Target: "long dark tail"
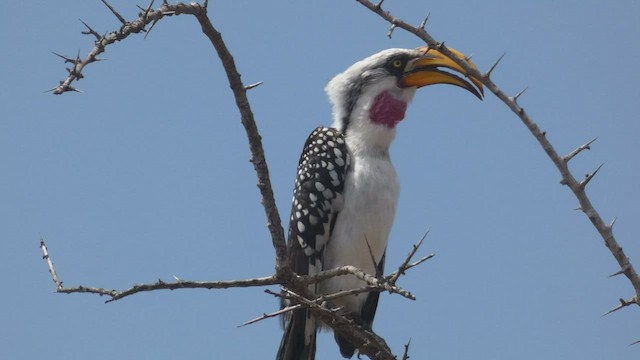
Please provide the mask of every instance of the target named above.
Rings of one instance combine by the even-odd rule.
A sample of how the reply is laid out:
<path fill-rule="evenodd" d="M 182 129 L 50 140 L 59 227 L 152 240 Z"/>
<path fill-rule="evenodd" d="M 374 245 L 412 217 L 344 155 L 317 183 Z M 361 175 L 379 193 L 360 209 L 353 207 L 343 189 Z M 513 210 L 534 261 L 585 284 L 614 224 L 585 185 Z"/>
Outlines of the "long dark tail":
<path fill-rule="evenodd" d="M 355 320 L 363 327 L 368 330 L 371 330 L 377 308 L 380 292 L 370 292 L 367 296 L 360 313 L 360 316 L 355 316 Z M 333 335 L 340 349 L 341 355 L 345 358 L 350 358 L 355 354 L 356 347 L 347 340 L 336 333 Z M 381 260 L 378 264 L 376 270 L 376 276 L 379 277 L 383 274 L 386 251 Z"/>
<path fill-rule="evenodd" d="M 276 360 L 314 360 L 316 351 L 316 329 L 315 318 L 312 317 L 309 311 L 305 309 L 294 310 L 285 326 L 284 332 L 276 358 Z"/>

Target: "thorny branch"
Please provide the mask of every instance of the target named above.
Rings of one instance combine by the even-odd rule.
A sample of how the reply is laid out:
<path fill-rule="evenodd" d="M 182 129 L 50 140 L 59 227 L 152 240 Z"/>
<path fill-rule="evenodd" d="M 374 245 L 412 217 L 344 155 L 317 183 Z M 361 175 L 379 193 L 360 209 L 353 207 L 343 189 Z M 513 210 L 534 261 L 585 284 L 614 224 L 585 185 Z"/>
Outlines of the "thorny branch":
<path fill-rule="evenodd" d="M 247 89 L 243 83 L 232 56 L 223 40 L 221 33 L 216 30 L 207 15 L 206 7 L 200 7 L 192 2 L 192 6 L 197 6 L 202 10 L 194 14 L 201 25 L 203 33 L 207 36 L 215 48 L 224 68 L 238 108 L 241 114 L 241 121 L 246 131 L 252 155 L 251 159 L 258 176 L 258 186 L 262 195 L 262 201 L 268 221 L 267 225 L 272 237 L 272 241 L 276 254 L 276 273 L 281 277 L 291 273 L 286 256 L 286 248 L 285 237 L 280 217 L 275 201 L 261 139 L 246 93 Z"/>
<path fill-rule="evenodd" d="M 146 27 L 149 23 L 154 23 L 166 16 L 185 14 L 195 15 L 201 12 L 206 12 L 206 9 L 196 3 L 188 4 L 178 3 L 174 5 L 170 5 L 165 2 L 158 9 L 142 12 L 138 18 L 132 21 L 127 21 L 110 5 L 105 0 L 101 0 L 114 14 L 123 25 L 118 31 L 114 31 L 108 34 L 101 35 L 81 20 L 81 21 L 87 29 L 83 34 L 94 36 L 96 38 L 93 49 L 82 59 L 78 56 L 74 58 L 58 55 L 64 58 L 66 62 L 70 62 L 73 66 L 67 69 L 69 74 L 66 79 L 60 81 L 59 85 L 50 89 L 53 94 L 59 95 L 71 91 L 79 92 L 80 91 L 71 84 L 83 78 L 83 71 L 86 66 L 100 60 L 98 56 L 106 51 L 106 47 L 118 41 L 123 40 L 132 34 L 144 32 Z"/>
<path fill-rule="evenodd" d="M 121 291 L 117 290 L 86 286 L 64 287 L 58 276 L 44 240 L 41 239 L 40 246 L 52 277 L 56 285 L 56 293 L 90 293 L 109 297 L 107 303 L 142 292 L 162 290 L 195 289 L 219 289 L 276 285 L 282 285 L 286 296 L 293 299 L 297 304 L 246 322 L 240 326 L 247 325 L 303 307 L 308 307 L 317 318 L 326 323 L 343 336 L 351 340 L 361 353 L 373 359 L 395 359 L 384 340 L 373 332 L 362 328 L 355 322 L 338 314 L 339 309 L 330 309 L 323 306 L 327 302 L 343 296 L 369 292 L 373 291 L 395 293 L 410 299 L 416 300 L 411 293 L 392 284 L 387 280 L 390 276 L 379 279 L 365 273 L 361 270 L 352 266 L 346 266 L 321 272 L 311 276 L 299 276 L 293 273 L 287 281 L 279 278 L 277 274 L 265 277 L 241 280 L 219 281 L 192 281 L 180 279 L 174 276 L 176 281 L 168 282 L 158 279 L 156 283 L 138 284 Z M 305 287 L 310 284 L 317 283 L 329 278 L 348 274 L 353 275 L 366 282 L 367 286 L 318 297 L 313 296 Z M 399 269 L 404 268 L 416 251 L 412 251 Z M 266 290 L 269 294 L 280 297 L 284 295 Z M 288 289 L 289 285 L 297 291 Z"/>
<path fill-rule="evenodd" d="M 84 67 L 99 60 L 98 55 L 105 51 L 106 47 L 135 33 L 149 32 L 157 22 L 167 16 L 184 14 L 193 15 L 199 22 L 203 32 L 212 43 L 222 63 L 241 116 L 241 121 L 246 131 L 249 142 L 252 162 L 258 177 L 258 183 L 276 255 L 276 273 L 270 276 L 252 279 L 223 281 L 189 281 L 176 278 L 175 282 L 166 282 L 162 280 L 149 284 L 140 284 L 121 291 L 88 286 L 64 287 L 56 272 L 44 241 L 40 245 L 52 277 L 56 285 L 56 291 L 62 293 L 91 293 L 109 297 L 107 303 L 142 292 L 160 290 L 172 290 L 193 288 L 217 289 L 234 287 L 265 286 L 278 284 L 283 286 L 288 296 L 295 299 L 300 306 L 307 307 L 319 319 L 330 326 L 343 337 L 351 340 L 361 353 L 375 359 L 395 359 L 384 340 L 374 333 L 364 329 L 353 321 L 337 313 L 336 309 L 327 309 L 318 302 L 345 295 L 372 291 L 396 293 L 411 299 L 416 299 L 411 293 L 398 287 L 386 278 L 378 278 L 365 273 L 352 265 L 330 270 L 311 276 L 299 276 L 292 271 L 288 264 L 285 239 L 280 217 L 274 199 L 267 165 L 261 140 L 246 93 L 250 89 L 260 85 L 260 82 L 245 86 L 237 69 L 233 58 L 226 46 L 220 33 L 212 24 L 207 14 L 207 0 L 201 5 L 197 3 L 169 5 L 165 0 L 158 9 L 153 9 L 153 0 L 146 9 L 138 7 L 142 10 L 137 19 L 129 22 L 105 0 L 101 0 L 118 19 L 122 24 L 121 29 L 102 36 L 83 21 L 82 23 L 88 29 L 82 33 L 96 38 L 94 47 L 83 60 L 79 55 L 74 58 L 56 54 L 74 66 L 67 69 L 69 74 L 59 85 L 50 90 L 57 95 L 72 91 L 79 92 L 71 84 L 82 79 Z M 332 277 L 350 274 L 363 280 L 367 285 L 361 288 L 333 294 L 318 299 L 307 291 L 306 285 Z M 294 306 L 269 314 L 265 314 L 263 318 L 271 317 L 284 312 L 293 310 Z M 150 29 L 145 28 L 151 23 Z"/>
<path fill-rule="evenodd" d="M 412 249 L 405 260 L 400 266 L 397 270 L 385 278 L 390 284 L 395 285 L 400 276 L 405 274 L 406 271 L 428 260 L 436 255 L 431 254 L 424 257 L 413 263 L 410 262 L 428 235 L 430 231 L 427 231 L 420 240 L 417 244 L 414 244 Z"/>
<path fill-rule="evenodd" d="M 387 291 L 411 298 L 411 294 L 395 286 L 396 279 L 407 270 L 429 259 L 433 254 L 423 258 L 414 263 L 409 263 L 423 240 L 415 245 L 413 250 L 397 271 L 382 279 L 364 273 L 353 267 L 334 269 L 309 277 L 300 277 L 293 273 L 287 265 L 284 233 L 273 196 L 260 136 L 245 92 L 258 84 L 243 85 L 233 59 L 220 34 L 211 23 L 207 15 L 207 0 L 201 5 L 197 3 L 169 5 L 165 0 L 158 9 L 152 9 L 153 1 L 134 21 L 126 21 L 106 0 L 101 0 L 122 23 L 122 27 L 117 31 L 102 35 L 83 22 L 87 30 L 82 33 L 96 37 L 94 47 L 84 59 L 56 54 L 70 64 L 67 78 L 50 90 L 57 95 L 71 91 L 80 92 L 71 84 L 82 79 L 84 67 L 101 59 L 97 56 L 105 51 L 106 47 L 135 33 L 148 32 L 157 22 L 166 16 L 185 14 L 194 15 L 201 25 L 203 33 L 208 37 L 215 48 L 226 72 L 250 143 L 253 164 L 258 176 L 258 182 L 276 255 L 276 274 L 267 277 L 243 280 L 205 282 L 187 281 L 165 282 L 161 280 L 153 284 L 141 284 L 122 291 L 80 286 L 75 288 L 65 288 L 59 278 L 43 240 L 41 246 L 57 291 L 64 293 L 83 292 L 109 296 L 112 301 L 144 291 L 167 289 L 172 290 L 184 288 L 219 288 L 276 285 L 290 285 L 298 293 L 286 289 L 286 294 L 305 306 L 309 307 L 314 314 L 358 345 L 361 353 L 380 359 L 393 358 L 384 341 L 376 335 L 365 331 L 346 318 L 336 315 L 334 309 L 324 308 L 318 300 L 298 294 L 304 292 L 304 285 L 335 276 L 351 274 L 367 282 L 368 286 L 352 291 Z M 625 274 L 634 287 L 636 295 L 629 300 L 620 300 L 620 305 L 608 312 L 612 312 L 632 304 L 639 304 L 640 292 L 640 279 L 623 250 L 618 244 L 613 234 L 613 222 L 606 224 L 591 203 L 585 192 L 585 187 L 598 171 L 600 167 L 580 181 L 576 180 L 568 168 L 568 162 L 585 149 L 590 149 L 593 140 L 579 147 L 566 156 L 560 156 L 537 125 L 517 102 L 523 91 L 514 96 L 508 96 L 492 81 L 491 74 L 502 57 L 484 74 L 471 67 L 466 59 L 458 58 L 448 50 L 444 44 L 435 40 L 424 30 L 428 17 L 417 27 L 408 24 L 382 9 L 383 0 L 376 4 L 366 0 L 356 0 L 392 24 L 388 36 L 398 27 L 414 34 L 458 63 L 469 74 L 477 78 L 517 115 L 534 136 L 561 173 L 561 183 L 569 187 L 580 203 L 580 209 L 585 213 L 604 240 L 606 245 L 618 262 L 621 270 L 615 274 Z M 407 358 L 408 343 L 403 358 Z M 283 309 L 275 314 L 293 309 Z"/>
<path fill-rule="evenodd" d="M 135 33 L 149 32 L 157 22 L 167 16 L 185 14 L 193 15 L 199 22 L 203 32 L 212 43 L 222 63 L 241 116 L 241 121 L 246 131 L 249 142 L 252 162 L 258 177 L 258 183 L 276 255 L 276 273 L 270 276 L 252 279 L 223 281 L 189 281 L 176 278 L 175 282 L 166 282 L 159 279 L 156 283 L 134 285 L 122 291 L 89 286 L 64 287 L 57 274 L 45 243 L 42 239 L 40 246 L 52 277 L 56 285 L 56 291 L 60 293 L 91 293 L 109 297 L 107 303 L 142 292 L 161 290 L 170 290 L 199 288 L 212 289 L 281 285 L 289 298 L 293 298 L 298 304 L 248 322 L 251 323 L 289 311 L 298 307 L 308 307 L 316 317 L 333 328 L 340 335 L 351 340 L 361 353 L 375 359 L 396 359 L 384 340 L 374 333 L 361 327 L 353 321 L 341 315 L 334 309 L 328 309 L 320 305 L 336 297 L 372 291 L 396 293 L 410 299 L 416 299 L 411 293 L 396 286 L 397 275 L 393 274 L 387 277 L 376 277 L 365 273 L 361 270 L 352 266 L 347 266 L 322 272 L 312 276 L 299 276 L 292 271 L 288 264 L 285 239 L 280 217 L 274 199 L 267 165 L 261 140 L 246 93 L 249 89 L 259 86 L 261 82 L 245 86 L 242 81 L 232 56 L 223 40 L 222 36 L 212 24 L 207 14 L 207 0 L 201 5 L 197 3 L 169 5 L 166 0 L 158 9 L 153 9 L 153 0 L 146 9 L 139 7 L 142 11 L 137 19 L 129 22 L 113 7 L 105 0 L 101 0 L 118 19 L 122 24 L 121 29 L 102 36 L 82 20 L 87 30 L 82 33 L 95 37 L 95 46 L 83 60 L 78 55 L 74 58 L 58 54 L 65 62 L 74 65 L 68 69 L 68 77 L 50 91 L 57 95 L 72 91 L 80 92 L 70 84 L 83 79 L 83 71 L 86 66 L 100 60 L 97 56 L 105 51 L 106 47 Z M 367 285 L 363 287 L 317 298 L 307 290 L 307 285 L 347 274 L 352 275 L 364 281 Z M 409 257 L 399 268 L 399 274 L 412 266 L 406 266 L 417 249 L 414 248 Z M 145 28 L 151 23 L 150 29 Z M 427 259 L 423 258 L 418 263 Z"/>
<path fill-rule="evenodd" d="M 358 348 L 360 354 L 366 355 L 373 359 L 384 360 L 396 360 L 396 358 L 392 353 L 384 339 L 373 332 L 363 329 L 356 325 L 354 321 L 343 316 L 338 315 L 336 309 L 328 308 L 318 303 L 314 300 L 310 300 L 306 297 L 301 296 L 294 292 L 284 288 L 283 294 L 271 293 L 304 305 L 312 312 L 315 317 L 324 323 L 329 325 L 336 332 L 343 336 Z M 361 331 L 353 331 L 354 326 Z"/>
<path fill-rule="evenodd" d="M 87 65 L 100 60 L 96 57 L 105 51 L 106 47 L 118 41 L 125 39 L 132 34 L 143 32 L 148 24 L 154 24 L 166 16 L 186 14 L 195 16 L 202 28 L 203 32 L 214 46 L 225 70 L 239 110 L 241 114 L 242 123 L 246 130 L 249 141 L 252 156 L 251 160 L 257 173 L 258 179 L 258 186 L 262 195 L 262 201 L 268 221 L 268 226 L 276 253 L 276 271 L 284 273 L 282 269 L 289 266 L 286 260 L 286 246 L 283 228 L 274 198 L 261 140 L 246 93 L 249 89 L 259 85 L 253 84 L 245 87 L 236 68 L 234 60 L 227 48 L 220 33 L 215 29 L 207 15 L 207 1 L 202 4 L 194 3 L 187 4 L 181 3 L 170 5 L 166 1 L 157 9 L 151 9 L 153 2 L 139 14 L 138 19 L 127 21 L 105 0 L 101 0 L 118 19 L 123 24 L 121 28 L 106 35 L 101 36 L 84 22 L 83 23 L 89 31 L 82 33 L 91 34 L 97 38 L 94 47 L 84 59 L 72 58 L 57 54 L 67 62 L 73 63 L 73 68 L 67 69 L 70 75 L 57 86 L 50 90 L 57 95 L 72 91 L 80 91 L 70 84 L 83 78 L 82 72 Z"/>
<path fill-rule="evenodd" d="M 542 131 L 537 124 L 525 111 L 523 107 L 519 105 L 517 101 L 522 92 L 514 96 L 509 96 L 495 84 L 490 75 L 504 55 L 500 57 L 492 67 L 486 73 L 482 73 L 471 66 L 467 59 L 461 59 L 454 54 L 441 42 L 437 41 L 425 31 L 426 19 L 417 27 L 413 26 L 394 16 L 388 11 L 381 9 L 382 1 L 376 4 L 368 0 L 355 0 L 390 23 L 392 29 L 401 28 L 415 35 L 424 41 L 431 47 L 438 50 L 458 63 L 468 74 L 480 80 L 485 86 L 514 112 L 536 139 L 560 172 L 562 178 L 560 183 L 569 187 L 579 202 L 581 211 L 585 213 L 604 241 L 606 246 L 610 251 L 620 266 L 619 274 L 623 274 L 628 278 L 635 290 L 635 295 L 630 301 L 621 301 L 622 305 L 614 310 L 633 304 L 640 305 L 640 278 L 621 247 L 616 240 L 613 234 L 613 225 L 615 220 L 607 224 L 593 206 L 585 191 L 585 187 L 595 175 L 602 165 L 588 175 L 581 181 L 577 180 L 569 169 L 568 164 L 571 159 L 582 151 L 589 149 L 595 139 L 579 147 L 564 157 L 559 155 L 546 136 L 546 132 Z"/>
<path fill-rule="evenodd" d="M 138 284 L 124 290 L 119 290 L 85 286 L 69 287 L 64 287 L 62 282 L 59 278 L 45 242 L 42 238 L 39 244 L 53 280 L 56 285 L 56 292 L 63 293 L 91 293 L 111 297 L 106 302 L 112 302 L 142 292 L 162 290 L 194 289 L 198 288 L 207 289 L 220 289 L 280 285 L 287 285 L 287 282 L 279 278 L 276 274 L 264 277 L 240 280 L 218 281 L 194 281 L 181 279 L 174 276 L 175 281 L 167 282 L 159 279 L 154 283 Z M 399 287 L 385 279 L 378 279 L 353 266 L 344 266 L 337 268 L 323 271 L 314 275 L 304 276 L 293 274 L 289 282 L 297 287 L 302 287 L 329 279 L 337 276 L 352 275 L 366 282 L 367 286 L 353 290 L 352 294 L 373 291 L 384 291 L 402 296 L 411 300 L 415 300 L 415 296 L 408 291 Z M 330 300 L 335 297 L 330 297 L 323 300 Z M 347 295 L 342 293 L 336 297 Z"/>

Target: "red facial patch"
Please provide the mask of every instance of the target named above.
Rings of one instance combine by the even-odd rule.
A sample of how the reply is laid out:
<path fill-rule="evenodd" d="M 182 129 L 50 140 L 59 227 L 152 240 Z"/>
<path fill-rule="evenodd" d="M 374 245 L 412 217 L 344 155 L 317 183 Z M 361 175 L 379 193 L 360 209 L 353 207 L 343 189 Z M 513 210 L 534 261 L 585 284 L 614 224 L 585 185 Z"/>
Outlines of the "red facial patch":
<path fill-rule="evenodd" d="M 373 122 L 383 124 L 391 128 L 395 127 L 400 121 L 404 119 L 407 103 L 401 100 L 397 99 L 386 91 L 384 91 L 376 97 L 370 110 L 370 118 Z"/>

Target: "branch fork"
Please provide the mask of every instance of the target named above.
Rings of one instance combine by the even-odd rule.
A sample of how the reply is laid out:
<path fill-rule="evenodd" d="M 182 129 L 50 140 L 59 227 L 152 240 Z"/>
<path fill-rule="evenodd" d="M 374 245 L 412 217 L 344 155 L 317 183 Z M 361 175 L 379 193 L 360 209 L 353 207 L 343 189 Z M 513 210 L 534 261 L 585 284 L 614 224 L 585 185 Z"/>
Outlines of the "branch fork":
<path fill-rule="evenodd" d="M 528 129 L 557 168 L 562 177 L 561 184 L 566 185 L 570 188 L 580 205 L 579 209 L 583 211 L 603 239 L 605 244 L 620 266 L 620 273 L 625 275 L 633 287 L 635 294 L 632 300 L 623 303 L 636 303 L 640 297 L 640 277 L 613 235 L 612 224 L 608 225 L 604 221 L 591 202 L 585 191 L 586 186 L 603 166 L 601 165 L 594 171 L 586 176 L 584 180 L 578 182 L 568 168 L 568 162 L 579 153 L 590 148 L 595 139 L 579 147 L 564 157 L 559 155 L 546 136 L 546 132 L 542 131 L 534 121 L 517 102 L 518 98 L 524 91 L 513 97 L 509 96 L 494 83 L 491 78 L 492 73 L 503 58 L 503 53 L 484 75 L 472 67 L 467 60 L 459 58 L 448 50 L 444 44 L 437 41 L 424 30 L 424 22 L 419 27 L 415 27 L 395 17 L 381 8 L 382 2 L 375 4 L 368 0 L 355 0 L 394 26 L 401 28 L 423 40 L 429 46 L 437 49 L 442 53 L 450 58 L 464 69 L 466 73 L 480 80 L 486 88 L 499 98 L 506 106 L 510 108 Z"/>
<path fill-rule="evenodd" d="M 91 35 L 96 39 L 93 49 L 82 59 L 79 55 L 75 58 L 53 53 L 72 65 L 68 70 L 68 76 L 50 91 L 57 95 L 72 91 L 81 92 L 71 84 L 83 78 L 83 71 L 86 66 L 100 60 L 97 56 L 105 51 L 106 47 L 135 33 L 146 32 L 146 36 L 157 22 L 166 16 L 186 14 L 196 17 L 206 35 L 216 50 L 226 73 L 248 137 L 252 156 L 251 160 L 258 176 L 258 183 L 276 255 L 276 274 L 266 277 L 242 280 L 207 282 L 186 281 L 176 278 L 176 282 L 167 282 L 160 280 L 153 284 L 139 284 L 122 291 L 82 286 L 66 289 L 57 274 L 45 243 L 41 240 L 40 246 L 57 291 L 63 293 L 92 293 L 111 297 L 107 302 L 114 301 L 140 292 L 164 289 L 203 288 L 209 289 L 235 287 L 284 285 L 284 295 L 296 300 L 298 304 L 258 318 L 273 317 L 301 306 L 309 308 L 315 316 L 357 345 L 361 353 L 376 359 L 395 359 L 383 339 L 371 332 L 356 326 L 347 318 L 337 315 L 335 309 L 328 309 L 321 304 L 333 296 L 343 296 L 360 291 L 386 291 L 410 298 L 415 298 L 411 293 L 396 286 L 397 279 L 408 270 L 434 256 L 430 255 L 410 263 L 425 237 L 417 243 L 397 271 L 385 277 L 373 276 L 353 267 L 343 267 L 326 271 L 313 276 L 301 277 L 293 273 L 288 265 L 284 232 L 274 198 L 261 140 L 246 93 L 261 83 L 245 86 L 241 80 L 233 59 L 220 34 L 207 16 L 208 1 L 204 0 L 202 5 L 196 3 L 171 5 L 165 0 L 159 8 L 153 9 L 153 1 L 132 21 L 128 21 L 105 0 L 101 0 L 119 21 L 122 25 L 118 31 L 102 35 L 81 20 L 86 29 L 82 34 Z M 517 102 L 526 89 L 514 96 L 508 96 L 491 79 L 492 73 L 503 58 L 503 53 L 486 73 L 481 73 L 469 65 L 468 59 L 461 59 L 450 52 L 443 42 L 438 42 L 425 31 L 429 16 L 416 28 L 382 9 L 383 0 L 375 4 L 367 0 L 356 0 L 361 4 L 390 23 L 389 38 L 396 28 L 401 28 L 417 36 L 430 46 L 439 50 L 458 64 L 470 75 L 478 79 L 516 114 L 537 140 L 562 175 L 562 183 L 569 187 L 580 203 L 580 209 L 584 212 L 603 238 L 606 245 L 618 262 L 621 270 L 616 274 L 624 274 L 634 287 L 635 296 L 628 300 L 620 299 L 620 304 L 608 313 L 640 302 L 640 278 L 621 247 L 617 243 L 612 231 L 613 223 L 606 224 L 592 205 L 585 192 L 585 187 L 600 169 L 602 164 L 579 183 L 568 169 L 568 162 L 579 153 L 588 149 L 595 139 L 581 146 L 567 155 L 560 156 L 534 121 Z M 312 299 L 299 285 L 321 281 L 327 277 L 351 274 L 366 282 L 365 287 Z M 402 358 L 407 360 L 409 343 Z"/>

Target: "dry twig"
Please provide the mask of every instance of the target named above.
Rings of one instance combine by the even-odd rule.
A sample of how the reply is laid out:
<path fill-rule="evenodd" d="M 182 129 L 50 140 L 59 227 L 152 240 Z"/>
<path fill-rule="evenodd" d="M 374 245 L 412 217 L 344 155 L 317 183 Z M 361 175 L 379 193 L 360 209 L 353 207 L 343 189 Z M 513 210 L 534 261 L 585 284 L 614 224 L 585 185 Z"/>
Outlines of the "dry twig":
<path fill-rule="evenodd" d="M 80 91 L 71 85 L 83 78 L 83 71 L 86 66 L 99 60 L 98 55 L 104 52 L 106 47 L 135 33 L 146 32 L 146 36 L 156 23 L 167 16 L 186 14 L 194 16 L 200 24 L 203 32 L 214 47 L 226 73 L 249 141 L 252 162 L 256 171 L 263 204 L 276 255 L 276 273 L 270 276 L 252 279 L 223 281 L 189 281 L 176 278 L 173 282 L 158 281 L 154 283 L 134 285 L 122 291 L 96 287 L 80 286 L 68 288 L 64 287 L 56 272 L 43 239 L 40 246 L 57 290 L 61 293 L 90 293 L 111 297 L 106 302 L 118 300 L 141 292 L 198 288 L 213 289 L 264 286 L 280 284 L 285 287 L 285 296 L 294 300 L 297 304 L 249 321 L 245 325 L 306 306 L 319 319 L 333 328 L 338 333 L 352 342 L 360 352 L 374 359 L 395 359 L 384 340 L 371 331 L 364 329 L 348 318 L 339 314 L 339 309 L 327 309 L 322 304 L 338 297 L 374 291 L 395 293 L 410 299 L 416 299 L 411 293 L 394 285 L 398 278 L 406 271 L 433 256 L 427 256 L 412 264 L 408 264 L 423 240 L 414 248 L 397 272 L 385 277 L 372 276 L 353 266 L 346 266 L 321 272 L 312 276 L 299 276 L 290 269 L 287 258 L 284 232 L 274 198 L 261 138 L 245 91 L 260 85 L 260 82 L 245 86 L 242 82 L 233 58 L 220 33 L 212 24 L 207 14 L 208 2 L 171 5 L 165 0 L 159 8 L 153 9 L 153 0 L 146 8 L 142 8 L 138 18 L 129 22 L 105 0 L 101 0 L 122 24 L 119 30 L 102 35 L 81 20 L 87 30 L 82 33 L 96 38 L 94 48 L 82 59 L 79 55 L 74 58 L 58 54 L 65 62 L 74 65 L 68 69 L 68 76 L 50 91 L 57 95 L 72 91 Z M 350 274 L 364 281 L 367 285 L 360 288 L 340 292 L 315 298 L 308 290 L 306 286 L 332 277 Z M 405 348 L 405 359 L 408 348 L 408 344 Z"/>
<path fill-rule="evenodd" d="M 484 74 L 471 66 L 466 59 L 459 58 L 454 54 L 441 42 L 437 41 L 427 33 L 422 24 L 417 28 L 392 15 L 389 11 L 383 10 L 380 5 L 367 0 L 355 0 L 396 27 L 401 28 L 417 36 L 431 47 L 437 49 L 457 63 L 470 75 L 478 79 L 495 95 L 514 112 L 535 138 L 559 171 L 562 178 L 561 183 L 569 187 L 577 199 L 580 205 L 579 209 L 585 213 L 604 241 L 606 246 L 619 264 L 621 271 L 630 281 L 635 291 L 635 298 L 640 298 L 640 278 L 621 247 L 616 240 L 613 234 L 613 226 L 605 222 L 592 204 L 585 191 L 586 185 L 596 174 L 600 167 L 581 181 L 576 180 L 568 167 L 569 160 L 582 151 L 589 148 L 593 140 L 583 145 L 566 156 L 560 156 L 546 137 L 546 132 L 542 131 L 534 121 L 517 102 L 518 95 L 513 97 L 509 96 L 493 82 L 490 75 L 504 55 Z"/>

